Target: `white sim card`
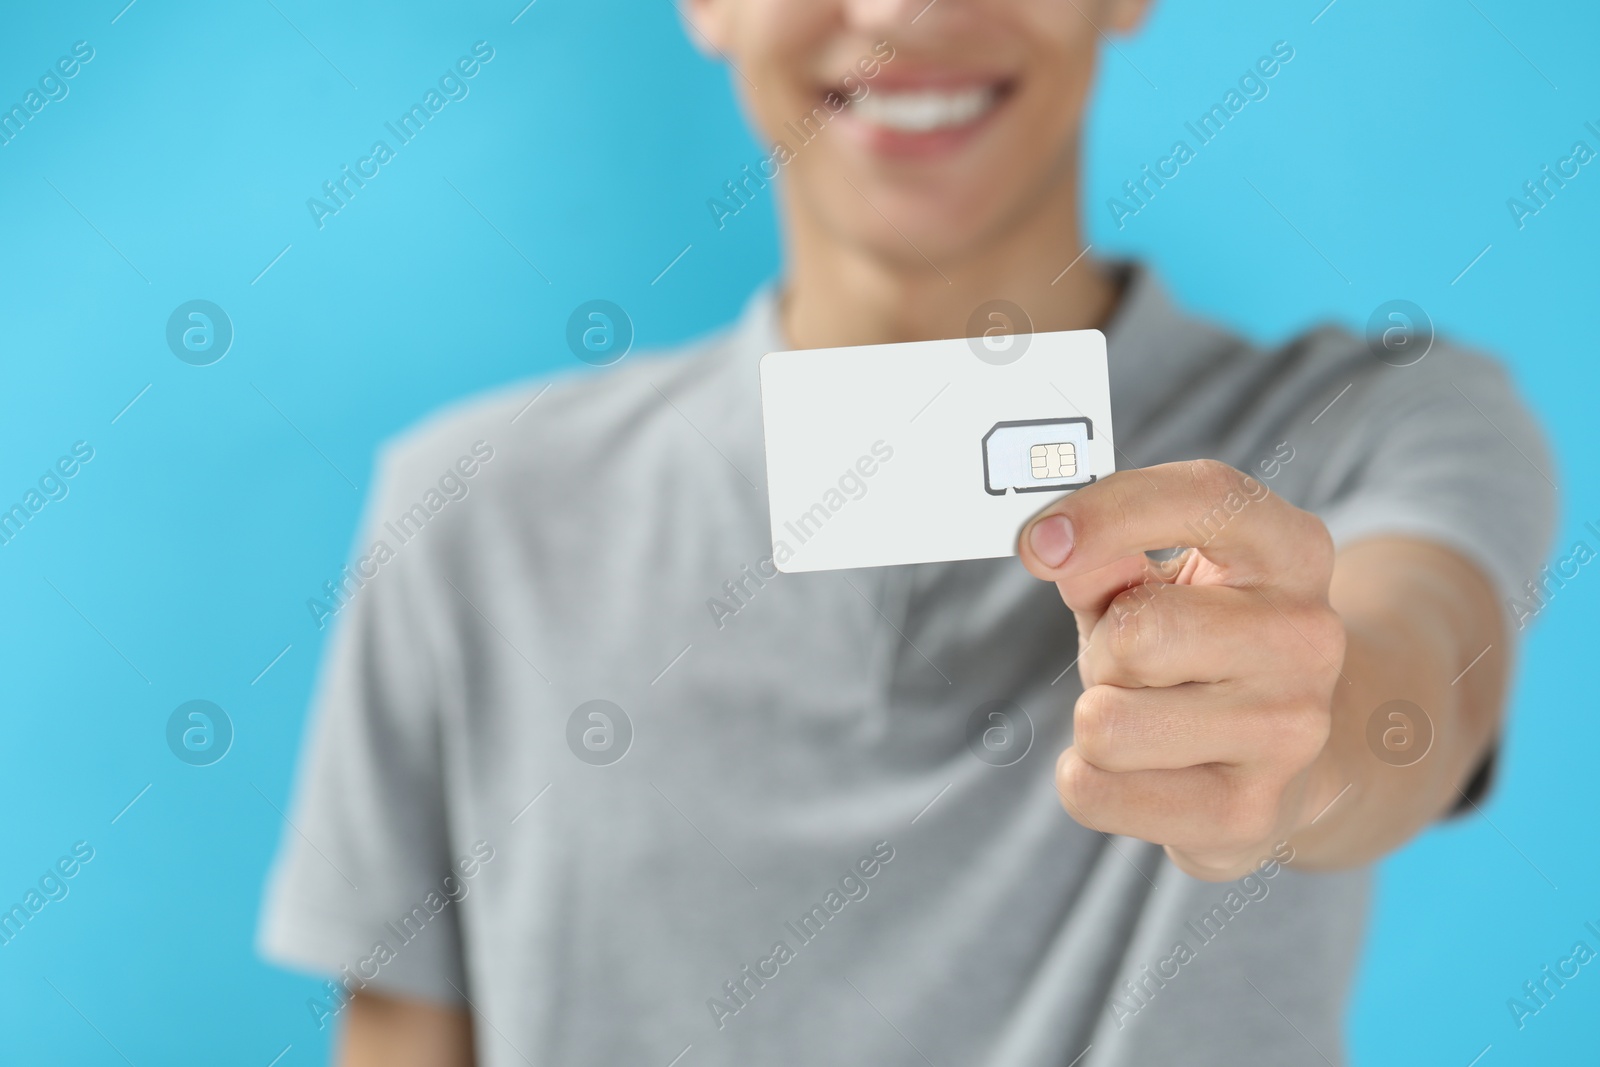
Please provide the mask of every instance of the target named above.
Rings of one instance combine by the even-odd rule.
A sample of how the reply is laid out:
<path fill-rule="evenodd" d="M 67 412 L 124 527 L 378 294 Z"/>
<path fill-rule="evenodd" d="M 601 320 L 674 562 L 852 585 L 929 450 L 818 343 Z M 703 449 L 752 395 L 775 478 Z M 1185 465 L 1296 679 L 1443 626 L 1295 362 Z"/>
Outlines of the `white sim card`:
<path fill-rule="evenodd" d="M 1105 339 L 1098 329 L 1017 336 L 1006 362 L 998 362 L 991 348 L 967 339 L 768 353 L 761 361 L 761 388 L 774 564 L 781 571 L 796 572 L 998 557 L 1015 554 L 1018 533 L 1028 519 L 1063 494 L 1090 484 L 1115 470 Z"/>

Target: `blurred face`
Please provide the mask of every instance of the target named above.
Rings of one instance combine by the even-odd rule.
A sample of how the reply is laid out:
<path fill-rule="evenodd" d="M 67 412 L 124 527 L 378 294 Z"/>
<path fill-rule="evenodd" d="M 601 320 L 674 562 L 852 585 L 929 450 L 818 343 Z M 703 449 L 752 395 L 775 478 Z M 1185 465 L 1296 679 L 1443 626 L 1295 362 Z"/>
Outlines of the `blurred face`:
<path fill-rule="evenodd" d="M 957 262 L 1014 232 L 1055 193 L 1072 192 L 1078 142 L 1096 58 L 1097 32 L 1123 33 L 1135 27 L 1147 0 L 802 0 L 686 0 L 693 38 L 725 56 L 759 136 L 778 150 L 764 173 L 782 172 L 791 211 L 829 238 L 890 259 L 921 263 L 917 248 L 936 262 Z"/>

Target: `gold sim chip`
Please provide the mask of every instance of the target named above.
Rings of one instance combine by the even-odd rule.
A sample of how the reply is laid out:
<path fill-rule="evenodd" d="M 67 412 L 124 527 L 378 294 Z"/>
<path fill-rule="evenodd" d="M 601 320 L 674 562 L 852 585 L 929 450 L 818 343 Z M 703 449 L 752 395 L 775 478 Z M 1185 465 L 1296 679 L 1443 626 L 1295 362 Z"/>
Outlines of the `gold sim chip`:
<path fill-rule="evenodd" d="M 1030 448 L 1031 473 L 1035 479 L 1075 478 L 1077 471 L 1077 457 L 1075 445 L 1071 442 L 1037 443 Z"/>

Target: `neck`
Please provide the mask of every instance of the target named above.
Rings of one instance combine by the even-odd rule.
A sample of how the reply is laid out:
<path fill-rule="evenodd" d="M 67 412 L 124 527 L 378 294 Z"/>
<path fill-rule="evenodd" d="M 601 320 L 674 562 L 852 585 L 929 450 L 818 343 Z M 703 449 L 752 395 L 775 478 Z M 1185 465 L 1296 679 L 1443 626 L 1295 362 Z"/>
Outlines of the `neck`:
<path fill-rule="evenodd" d="M 783 325 L 787 340 L 797 348 L 835 347 L 968 336 L 970 316 L 980 304 L 1000 297 L 1026 310 L 1035 332 L 1088 328 L 1104 323 L 1116 304 L 1117 287 L 1103 267 L 1083 251 L 1078 215 L 1076 167 L 1072 165 L 1042 196 L 982 247 L 957 256 L 942 252 L 931 264 L 908 243 L 891 255 L 830 233 L 795 197 L 785 197 L 790 266 L 783 298 Z"/>

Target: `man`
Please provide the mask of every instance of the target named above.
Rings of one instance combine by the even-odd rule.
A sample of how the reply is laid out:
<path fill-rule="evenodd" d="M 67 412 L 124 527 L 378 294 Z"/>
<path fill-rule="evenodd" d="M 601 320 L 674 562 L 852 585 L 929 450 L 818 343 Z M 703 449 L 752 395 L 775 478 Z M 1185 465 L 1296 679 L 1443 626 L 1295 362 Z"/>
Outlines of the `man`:
<path fill-rule="evenodd" d="M 1133 30 L 1145 0 L 689 0 L 693 36 L 733 65 L 753 121 L 777 152 L 786 271 L 731 330 L 677 354 L 471 403 L 416 431 L 387 452 L 363 547 L 384 543 L 342 610 L 291 834 L 286 840 L 262 936 L 271 955 L 338 976 L 308 1007 L 319 1025 L 342 1025 L 341 1064 L 1308 1064 L 1338 1061 L 1343 996 L 1361 936 L 1370 863 L 1482 791 L 1506 689 L 1513 632 L 1498 605 L 1539 568 L 1554 509 L 1539 432 L 1492 363 L 1438 345 L 1414 366 L 1390 367 L 1349 335 L 1322 330 L 1269 354 L 1177 311 L 1148 272 L 1079 260 L 1079 147 L 1098 34 Z M 771 571 L 756 367 L 764 351 L 965 336 L 973 309 L 996 297 L 1020 305 L 1035 330 L 1105 329 L 1121 472 L 1053 504 L 1019 533 L 1019 559 L 777 576 Z M 786 126 L 809 118 L 819 132 L 801 145 Z"/>

